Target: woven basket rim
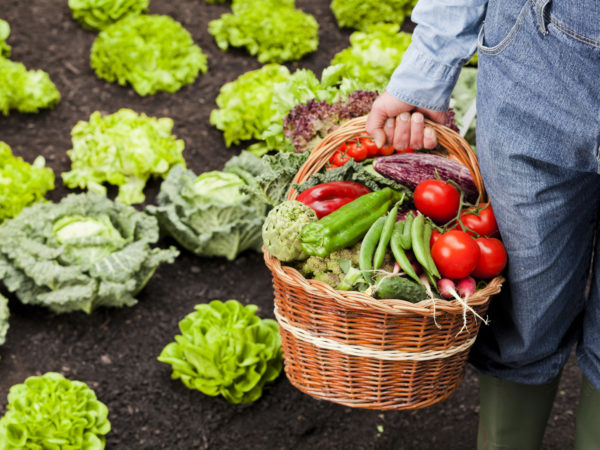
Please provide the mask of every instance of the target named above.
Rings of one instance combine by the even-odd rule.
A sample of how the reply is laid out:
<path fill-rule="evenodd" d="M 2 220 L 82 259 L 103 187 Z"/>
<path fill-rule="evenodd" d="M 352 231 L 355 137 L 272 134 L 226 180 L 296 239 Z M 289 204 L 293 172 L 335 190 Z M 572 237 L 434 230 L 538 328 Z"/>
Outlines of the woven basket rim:
<path fill-rule="evenodd" d="M 268 268 L 288 284 L 299 287 L 313 295 L 331 300 L 346 308 L 378 310 L 393 315 L 408 315 L 417 314 L 431 318 L 441 311 L 451 314 L 463 314 L 465 310 L 464 302 L 470 307 L 485 305 L 491 296 L 499 292 L 505 279 L 501 276 L 494 277 L 484 288 L 477 291 L 463 302 L 438 298 L 427 299 L 416 303 L 398 299 L 376 299 L 369 295 L 358 291 L 339 291 L 324 282 L 306 279 L 298 270 L 291 266 L 284 265 L 263 247 L 264 260 Z M 292 184 L 300 184 L 322 168 L 340 144 L 364 131 L 367 116 L 362 116 L 348 121 L 321 140 L 294 178 Z M 482 199 L 485 199 L 485 191 L 479 170 L 478 162 L 468 143 L 459 134 L 444 126 L 426 119 L 425 123 L 434 129 L 441 145 L 447 150 L 451 151 L 458 161 L 467 167 L 471 172 Z M 288 200 L 294 200 L 298 194 L 292 186 L 288 193 Z"/>

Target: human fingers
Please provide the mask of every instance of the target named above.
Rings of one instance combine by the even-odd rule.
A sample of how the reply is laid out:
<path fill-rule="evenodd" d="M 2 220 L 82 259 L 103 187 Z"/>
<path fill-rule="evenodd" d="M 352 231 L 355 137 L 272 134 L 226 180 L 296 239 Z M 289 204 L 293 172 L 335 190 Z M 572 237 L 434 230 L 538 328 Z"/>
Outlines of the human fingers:
<path fill-rule="evenodd" d="M 410 124 L 410 120 L 411 116 L 409 112 L 403 112 L 397 117 L 396 124 L 394 132 L 394 138 L 392 142 L 393 145 L 396 150 L 403 150 L 409 146 L 410 137 L 411 133 Z"/>
<path fill-rule="evenodd" d="M 398 121 L 399 120 L 397 120 L 393 118 L 388 118 L 385 123 L 383 130 L 385 132 L 386 140 L 384 144 L 392 145 L 395 135 L 395 128 Z M 378 145 L 379 148 L 383 147 L 383 145 Z M 377 146 L 377 141 L 376 144 Z"/>
<path fill-rule="evenodd" d="M 430 127 L 425 127 L 424 132 L 423 143 L 423 147 L 426 149 L 433 149 L 437 147 L 437 137 L 435 131 Z"/>
<path fill-rule="evenodd" d="M 424 120 L 424 115 L 418 112 L 412 114 L 410 124 L 410 142 L 408 147 L 415 149 L 419 149 L 423 148 Z"/>
<path fill-rule="evenodd" d="M 388 117 L 387 113 L 375 103 L 372 108 L 368 115 L 366 124 L 365 129 L 373 138 L 377 147 L 381 147 L 385 144 L 386 140 L 386 134 L 384 130 L 384 126 Z"/>

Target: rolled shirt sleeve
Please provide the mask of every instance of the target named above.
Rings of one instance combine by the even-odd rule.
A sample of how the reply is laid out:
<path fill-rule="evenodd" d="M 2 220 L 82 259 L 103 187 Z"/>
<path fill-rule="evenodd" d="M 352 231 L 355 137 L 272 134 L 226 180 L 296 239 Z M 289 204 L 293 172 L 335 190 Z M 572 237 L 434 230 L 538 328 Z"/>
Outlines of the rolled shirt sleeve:
<path fill-rule="evenodd" d="M 444 111 L 448 108 L 451 93 L 462 67 L 476 51 L 478 34 L 484 18 L 488 0 L 420 0 L 412 12 L 411 20 L 417 25 L 413 33 L 412 42 L 404 55 L 400 65 L 396 68 L 386 89 L 390 94 L 410 104 L 431 110 Z"/>

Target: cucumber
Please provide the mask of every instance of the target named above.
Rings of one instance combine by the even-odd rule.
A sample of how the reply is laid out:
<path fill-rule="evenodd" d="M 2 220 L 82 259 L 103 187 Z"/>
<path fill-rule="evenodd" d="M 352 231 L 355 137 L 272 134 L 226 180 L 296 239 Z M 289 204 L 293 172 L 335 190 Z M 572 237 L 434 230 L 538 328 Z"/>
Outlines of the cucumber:
<path fill-rule="evenodd" d="M 410 302 L 415 303 L 428 298 L 427 290 L 421 285 L 401 276 L 385 277 L 378 287 L 374 294 L 375 298 L 380 299 L 402 299 Z"/>

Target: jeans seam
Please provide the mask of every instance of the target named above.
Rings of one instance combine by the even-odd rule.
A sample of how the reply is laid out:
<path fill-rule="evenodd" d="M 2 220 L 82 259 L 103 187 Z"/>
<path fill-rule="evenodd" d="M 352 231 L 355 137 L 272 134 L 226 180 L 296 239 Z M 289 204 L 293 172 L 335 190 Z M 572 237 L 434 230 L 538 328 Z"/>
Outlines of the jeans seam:
<path fill-rule="evenodd" d="M 523 25 L 528 8 L 527 7 L 531 0 L 527 0 L 527 1 L 520 12 L 518 17 L 514 25 L 509 32 L 508 36 L 502 41 L 497 45 L 493 47 L 487 47 L 483 46 L 483 40 L 482 38 L 479 46 L 478 44 L 478 50 L 483 53 L 490 56 L 497 56 L 507 48 L 515 39 Z M 482 27 L 480 32 L 484 34 L 484 27 Z"/>
<path fill-rule="evenodd" d="M 600 48 L 600 41 L 598 41 L 582 35 L 569 28 L 556 19 L 552 17 L 547 13 L 544 14 L 546 19 L 550 21 L 559 31 L 561 31 L 570 37 L 585 44 L 590 45 L 594 47 Z"/>

